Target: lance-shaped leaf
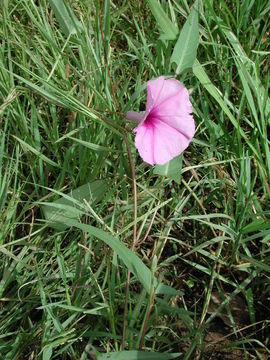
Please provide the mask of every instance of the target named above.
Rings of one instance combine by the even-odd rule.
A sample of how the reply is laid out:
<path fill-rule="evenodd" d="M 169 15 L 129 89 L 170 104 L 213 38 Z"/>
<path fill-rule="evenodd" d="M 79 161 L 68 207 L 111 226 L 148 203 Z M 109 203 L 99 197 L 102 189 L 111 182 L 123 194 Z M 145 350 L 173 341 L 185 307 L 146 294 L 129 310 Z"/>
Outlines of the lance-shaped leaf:
<path fill-rule="evenodd" d="M 170 62 L 176 64 L 176 74 L 182 73 L 183 71 L 192 67 L 196 59 L 197 49 L 199 41 L 199 35 L 198 12 L 198 6 L 196 1 L 182 29 L 179 37 L 175 46 Z"/>
<path fill-rule="evenodd" d="M 148 3 L 152 13 L 156 20 L 160 31 L 161 33 L 161 39 L 168 40 L 173 40 L 177 37 L 178 31 L 178 29 L 176 25 L 175 26 L 164 11 L 161 5 L 158 0 L 148 0 Z"/>
<path fill-rule="evenodd" d="M 144 287 L 149 294 L 154 290 L 156 294 L 177 295 L 183 295 L 182 292 L 162 283 L 158 283 L 158 281 L 155 277 L 152 284 L 152 274 L 150 270 L 135 253 L 131 251 L 128 247 L 115 236 L 109 234 L 103 230 L 87 224 L 80 223 L 72 219 L 68 218 L 65 222 L 66 225 L 78 228 L 89 234 L 102 241 L 107 245 L 114 251 L 127 267 L 140 282 Z M 151 287 L 154 286 L 154 289 Z"/>
<path fill-rule="evenodd" d="M 169 353 L 147 352 L 134 350 L 129 351 L 112 352 L 104 354 L 99 354 L 97 357 L 98 360 L 150 360 L 164 360 L 177 359 L 182 354 L 180 353 Z"/>
<path fill-rule="evenodd" d="M 50 226 L 58 230 L 65 230 L 68 226 L 67 219 L 75 219 L 79 216 L 83 214 L 83 201 L 85 200 L 91 203 L 91 207 L 92 206 L 101 200 L 107 190 L 107 185 L 105 181 L 101 180 L 96 180 L 96 181 L 89 183 L 83 185 L 74 190 L 68 195 L 64 195 L 60 198 L 54 202 L 42 203 L 41 205 L 45 218 Z M 54 192 L 56 193 L 62 194 L 56 191 Z"/>
<path fill-rule="evenodd" d="M 71 34 L 76 34 L 77 30 L 81 30 L 82 29 L 82 25 L 76 17 L 72 10 L 71 9 L 67 4 L 65 0 L 49 0 L 49 2 L 55 15 L 61 29 L 66 36 L 68 36 Z"/>

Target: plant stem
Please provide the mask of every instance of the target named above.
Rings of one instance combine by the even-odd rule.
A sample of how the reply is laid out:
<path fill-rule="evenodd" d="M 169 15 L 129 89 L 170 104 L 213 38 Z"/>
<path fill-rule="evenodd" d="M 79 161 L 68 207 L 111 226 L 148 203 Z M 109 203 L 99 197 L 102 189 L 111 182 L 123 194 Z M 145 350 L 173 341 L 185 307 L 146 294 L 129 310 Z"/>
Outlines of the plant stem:
<path fill-rule="evenodd" d="M 127 135 L 125 127 L 123 129 L 124 142 L 125 142 L 128 154 L 129 163 L 131 174 L 132 191 L 134 202 L 133 212 L 134 212 L 133 240 L 131 246 L 131 250 L 134 251 L 136 245 L 137 237 L 137 228 L 136 224 L 137 218 L 137 190 L 136 185 L 135 170 L 133 161 L 130 147 L 128 142 Z M 104 58 L 111 86 L 113 98 L 118 111 L 123 119 L 125 114 L 123 114 L 119 103 L 117 98 L 116 93 L 112 79 L 108 63 L 103 32 L 101 20 L 100 0 L 98 0 L 98 10 L 99 24 L 102 41 L 103 44 Z M 127 275 L 126 287 L 125 294 L 124 317 L 123 325 L 122 342 L 122 350 L 124 350 L 125 346 L 127 314 L 128 300 L 129 290 L 130 274 L 130 270 L 128 270 Z"/>

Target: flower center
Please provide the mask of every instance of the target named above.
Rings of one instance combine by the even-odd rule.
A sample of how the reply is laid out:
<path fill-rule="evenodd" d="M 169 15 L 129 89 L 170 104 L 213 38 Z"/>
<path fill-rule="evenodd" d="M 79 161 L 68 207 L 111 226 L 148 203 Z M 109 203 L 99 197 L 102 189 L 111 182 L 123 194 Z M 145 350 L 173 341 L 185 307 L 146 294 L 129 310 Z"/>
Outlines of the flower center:
<path fill-rule="evenodd" d="M 155 123 L 155 118 L 152 113 L 151 111 L 147 116 L 145 120 L 144 119 L 144 124 L 147 126 L 153 125 L 154 121 Z"/>

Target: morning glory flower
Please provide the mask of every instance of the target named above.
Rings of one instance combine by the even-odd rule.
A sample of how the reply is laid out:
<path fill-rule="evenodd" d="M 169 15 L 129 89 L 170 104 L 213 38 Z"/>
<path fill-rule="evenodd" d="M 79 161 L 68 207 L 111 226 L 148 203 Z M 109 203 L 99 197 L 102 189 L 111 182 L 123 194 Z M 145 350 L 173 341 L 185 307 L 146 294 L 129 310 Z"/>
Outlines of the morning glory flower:
<path fill-rule="evenodd" d="M 152 165 L 157 164 L 161 165 L 166 163 L 183 152 L 188 146 L 195 133 L 195 125 L 192 113 L 192 105 L 189 99 L 189 95 L 188 91 L 182 83 L 175 79 L 171 78 L 166 80 L 163 75 L 155 79 L 147 82 L 147 95 L 146 110 L 144 114 L 130 111 L 126 114 L 127 119 L 139 121 L 139 125 L 133 130 L 136 132 L 135 141 L 135 145 L 138 150 L 140 155 L 144 161 Z"/>

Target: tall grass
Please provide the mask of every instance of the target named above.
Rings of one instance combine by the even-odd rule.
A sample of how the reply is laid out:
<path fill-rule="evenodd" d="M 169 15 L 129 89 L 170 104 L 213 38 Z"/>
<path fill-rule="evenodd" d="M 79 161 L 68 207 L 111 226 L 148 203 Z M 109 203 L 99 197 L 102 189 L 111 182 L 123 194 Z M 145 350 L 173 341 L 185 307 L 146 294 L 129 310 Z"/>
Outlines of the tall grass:
<path fill-rule="evenodd" d="M 2 359 L 190 359 L 229 355 L 241 359 L 265 359 L 269 356 L 270 226 L 269 215 L 270 175 L 269 128 L 269 1 L 198 1 L 195 5 L 199 13 L 199 40 L 196 58 L 191 69 L 177 66 L 172 60 L 177 58 L 176 44 L 193 4 L 184 0 L 156 1 L 29 1 L 4 0 L 0 14 L 0 220 L 1 279 L 0 284 L 0 347 Z M 190 89 L 196 124 L 196 134 L 192 143 L 169 173 L 143 163 L 134 147 L 132 127 L 125 119 L 126 110 L 144 110 L 146 81 L 161 75 L 176 76 Z M 134 193 L 129 154 L 134 162 L 138 218 L 134 218 Z M 136 247 L 131 252 L 134 224 L 136 229 Z M 131 273 L 127 293 L 128 269 Z M 126 333 L 123 341 L 123 326 Z"/>

